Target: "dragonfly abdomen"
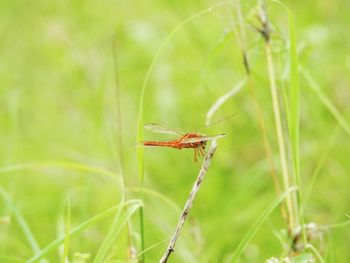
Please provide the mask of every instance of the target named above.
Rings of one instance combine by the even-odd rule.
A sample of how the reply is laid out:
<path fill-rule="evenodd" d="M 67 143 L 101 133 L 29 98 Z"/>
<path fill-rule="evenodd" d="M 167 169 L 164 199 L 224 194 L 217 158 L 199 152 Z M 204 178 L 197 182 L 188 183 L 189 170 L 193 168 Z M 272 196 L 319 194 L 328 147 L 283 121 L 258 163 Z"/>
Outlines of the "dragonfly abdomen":
<path fill-rule="evenodd" d="M 142 143 L 145 146 L 159 146 L 175 148 L 181 149 L 181 147 L 179 147 L 178 141 L 167 141 L 163 142 L 159 141 L 146 141 Z"/>

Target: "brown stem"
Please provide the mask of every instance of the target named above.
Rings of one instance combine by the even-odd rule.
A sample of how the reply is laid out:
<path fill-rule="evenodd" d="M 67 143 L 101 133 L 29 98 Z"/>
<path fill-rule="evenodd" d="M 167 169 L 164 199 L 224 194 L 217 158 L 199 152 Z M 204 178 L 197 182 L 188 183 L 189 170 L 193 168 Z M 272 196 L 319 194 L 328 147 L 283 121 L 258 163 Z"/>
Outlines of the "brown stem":
<path fill-rule="evenodd" d="M 181 232 L 183 226 L 189 213 L 192 206 L 197 193 L 198 192 L 205 175 L 209 167 L 214 154 L 217 147 L 217 143 L 216 140 L 213 140 L 211 145 L 200 169 L 199 174 L 193 186 L 185 205 L 182 213 L 180 217 L 175 231 L 170 241 L 168 246 L 159 262 L 162 263 L 166 263 L 168 260 L 172 252 L 174 252 L 176 242 Z"/>

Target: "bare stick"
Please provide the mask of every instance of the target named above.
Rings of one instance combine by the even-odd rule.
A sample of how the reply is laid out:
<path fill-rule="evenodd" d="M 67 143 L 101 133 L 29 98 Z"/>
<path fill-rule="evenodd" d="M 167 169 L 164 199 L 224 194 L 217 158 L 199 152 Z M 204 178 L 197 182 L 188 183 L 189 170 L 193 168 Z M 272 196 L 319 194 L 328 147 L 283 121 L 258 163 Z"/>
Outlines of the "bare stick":
<path fill-rule="evenodd" d="M 175 231 L 170 241 L 168 246 L 161 259 L 159 262 L 162 263 L 166 263 L 168 260 L 171 253 L 174 252 L 175 246 L 177 239 L 179 236 L 183 226 L 192 206 L 197 193 L 198 192 L 202 182 L 211 162 L 213 156 L 217 147 L 217 143 L 216 140 L 213 140 L 199 172 L 199 174 L 193 186 L 185 205 L 183 211 L 181 215 Z"/>

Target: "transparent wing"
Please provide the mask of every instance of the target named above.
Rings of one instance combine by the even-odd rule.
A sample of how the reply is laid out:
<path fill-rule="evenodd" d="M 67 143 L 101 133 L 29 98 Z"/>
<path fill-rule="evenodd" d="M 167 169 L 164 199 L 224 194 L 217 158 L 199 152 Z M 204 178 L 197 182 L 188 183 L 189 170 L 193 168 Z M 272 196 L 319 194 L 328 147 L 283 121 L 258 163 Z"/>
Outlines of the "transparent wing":
<path fill-rule="evenodd" d="M 194 132 L 198 132 L 209 127 L 211 127 L 215 126 L 232 118 L 238 116 L 238 114 L 236 113 L 234 114 L 232 114 L 224 118 L 220 119 L 216 121 L 207 123 L 206 125 L 194 131 Z M 209 121 L 208 119 L 207 122 Z"/>
<path fill-rule="evenodd" d="M 154 124 L 150 123 L 152 124 L 147 124 L 143 127 L 146 127 L 144 128 L 153 132 L 159 133 L 168 134 L 183 135 L 184 133 L 171 129 L 167 128 Z"/>
<path fill-rule="evenodd" d="M 218 134 L 220 135 L 209 136 L 205 136 L 205 135 L 193 138 L 186 138 L 181 141 L 183 143 L 194 143 L 203 141 L 207 141 L 221 138 L 227 135 L 225 134 Z"/>

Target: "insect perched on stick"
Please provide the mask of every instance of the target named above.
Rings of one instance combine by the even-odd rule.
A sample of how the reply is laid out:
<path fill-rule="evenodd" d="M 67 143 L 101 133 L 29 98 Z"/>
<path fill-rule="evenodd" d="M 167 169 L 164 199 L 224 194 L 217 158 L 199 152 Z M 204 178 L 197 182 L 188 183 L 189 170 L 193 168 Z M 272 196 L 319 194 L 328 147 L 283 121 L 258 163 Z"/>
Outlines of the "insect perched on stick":
<path fill-rule="evenodd" d="M 186 148 L 194 148 L 194 159 L 196 163 L 198 156 L 205 156 L 205 149 L 207 141 L 220 138 L 225 136 L 225 134 L 220 134 L 212 136 L 208 136 L 203 134 L 200 134 L 195 132 L 185 133 L 170 129 L 154 124 L 148 124 L 144 127 L 151 131 L 159 133 L 173 134 L 179 136 L 179 138 L 174 140 L 160 141 L 144 141 L 139 144 L 146 146 L 152 146 L 167 147 L 179 149 Z"/>

